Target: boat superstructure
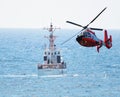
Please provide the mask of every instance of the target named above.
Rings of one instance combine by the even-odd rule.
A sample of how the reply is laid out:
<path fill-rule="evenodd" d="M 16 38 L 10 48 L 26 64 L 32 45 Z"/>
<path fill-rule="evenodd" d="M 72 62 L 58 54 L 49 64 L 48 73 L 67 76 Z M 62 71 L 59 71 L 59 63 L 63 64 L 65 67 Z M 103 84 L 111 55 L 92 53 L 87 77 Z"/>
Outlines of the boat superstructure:
<path fill-rule="evenodd" d="M 57 37 L 53 35 L 53 32 L 57 29 L 59 28 L 53 28 L 52 22 L 50 25 L 50 28 L 44 28 L 50 32 L 50 35 L 47 37 L 45 38 L 48 38 L 49 42 L 49 47 L 47 48 L 45 48 L 43 56 L 44 63 L 42 64 L 38 64 L 38 69 L 66 69 L 66 64 L 62 59 L 61 53 L 59 49 L 58 50 L 54 42 L 56 38 Z"/>

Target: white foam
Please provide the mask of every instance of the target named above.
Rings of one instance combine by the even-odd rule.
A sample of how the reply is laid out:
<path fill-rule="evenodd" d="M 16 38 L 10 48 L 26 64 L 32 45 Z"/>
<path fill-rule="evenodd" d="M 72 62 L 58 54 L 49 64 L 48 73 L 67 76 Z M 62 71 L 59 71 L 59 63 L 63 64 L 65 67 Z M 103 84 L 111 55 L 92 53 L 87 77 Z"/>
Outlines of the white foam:
<path fill-rule="evenodd" d="M 47 75 L 39 76 L 44 78 L 46 77 L 47 78 L 52 78 L 63 77 L 68 76 L 66 74 L 62 74 L 60 75 Z"/>
<path fill-rule="evenodd" d="M 80 75 L 78 74 L 61 74 L 57 75 L 42 75 L 38 77 L 47 78 L 52 78 L 65 77 L 78 77 Z"/>
<path fill-rule="evenodd" d="M 80 75 L 78 74 L 73 74 L 73 77 L 78 77 Z"/>
<path fill-rule="evenodd" d="M 12 74 L 8 74 L 6 75 L 0 75 L 0 77 L 4 77 L 8 78 L 6 77 L 13 78 L 17 78 L 30 77 L 35 77 L 39 76 L 35 74 L 27 75 L 18 75 Z"/>
<path fill-rule="evenodd" d="M 10 78 L 22 78 L 31 77 L 35 77 L 48 78 L 53 78 L 66 77 L 78 77 L 80 75 L 78 74 L 65 74 L 51 75 L 40 75 L 42 76 L 35 74 L 23 74 L 19 75 L 15 74 L 8 74 L 4 75 L 0 75 L 0 79 L 1 77 Z"/>

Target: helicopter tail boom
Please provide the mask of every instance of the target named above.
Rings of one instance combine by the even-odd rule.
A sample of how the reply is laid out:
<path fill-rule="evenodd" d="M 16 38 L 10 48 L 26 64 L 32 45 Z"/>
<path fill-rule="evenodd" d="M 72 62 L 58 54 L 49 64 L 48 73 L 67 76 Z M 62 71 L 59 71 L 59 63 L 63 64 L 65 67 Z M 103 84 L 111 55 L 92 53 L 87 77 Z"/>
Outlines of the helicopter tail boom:
<path fill-rule="evenodd" d="M 112 46 L 112 36 L 110 34 L 110 38 L 108 38 L 107 31 L 106 29 L 104 32 L 104 41 L 105 45 L 109 50 Z"/>

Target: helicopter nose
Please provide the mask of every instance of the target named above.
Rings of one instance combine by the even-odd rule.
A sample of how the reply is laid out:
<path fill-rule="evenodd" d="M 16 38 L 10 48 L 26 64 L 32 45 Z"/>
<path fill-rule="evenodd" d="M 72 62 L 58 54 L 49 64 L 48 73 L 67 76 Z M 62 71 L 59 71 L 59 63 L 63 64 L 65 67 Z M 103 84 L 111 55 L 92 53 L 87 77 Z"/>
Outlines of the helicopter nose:
<path fill-rule="evenodd" d="M 81 41 L 84 36 L 82 35 L 79 36 L 79 34 L 76 39 L 76 41 L 79 41 L 77 42 Z"/>

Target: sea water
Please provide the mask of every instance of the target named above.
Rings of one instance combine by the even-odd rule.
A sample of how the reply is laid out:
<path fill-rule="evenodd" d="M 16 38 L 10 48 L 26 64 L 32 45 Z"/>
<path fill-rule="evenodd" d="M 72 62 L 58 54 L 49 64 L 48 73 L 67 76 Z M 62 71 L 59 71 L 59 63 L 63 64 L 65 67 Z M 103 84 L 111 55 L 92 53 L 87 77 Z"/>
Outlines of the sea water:
<path fill-rule="evenodd" d="M 49 74 L 45 75 L 40 75 L 39 77 L 39 72 L 37 68 L 37 64 L 42 63 L 43 63 L 43 53 L 45 46 L 49 43 L 48 39 L 47 39 L 43 37 L 51 34 L 47 31 L 43 31 L 42 29 L 0 29 L 0 97 L 120 97 L 120 50 L 120 30 L 108 30 L 108 34 L 111 34 L 113 37 L 113 47 L 109 50 L 105 47 L 104 46 L 101 48 L 99 53 L 97 52 L 95 47 L 89 48 L 83 47 L 78 44 L 75 39 L 77 37 L 75 37 L 66 43 L 62 45 L 60 44 L 76 33 L 79 32 L 79 29 L 73 30 L 75 29 L 68 30 L 62 29 L 64 30 L 59 30 L 54 33 L 57 37 L 55 43 L 57 47 L 61 49 L 62 55 L 64 60 L 67 64 L 67 69 L 66 73 L 54 75 Z M 100 39 L 104 39 L 104 33 L 102 32 L 97 31 L 96 34 Z"/>

